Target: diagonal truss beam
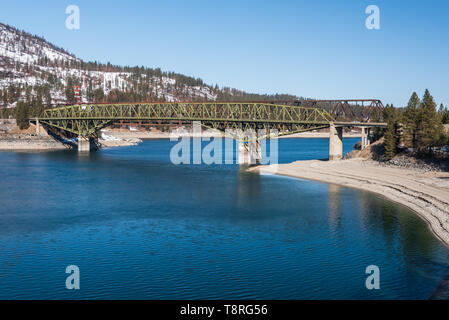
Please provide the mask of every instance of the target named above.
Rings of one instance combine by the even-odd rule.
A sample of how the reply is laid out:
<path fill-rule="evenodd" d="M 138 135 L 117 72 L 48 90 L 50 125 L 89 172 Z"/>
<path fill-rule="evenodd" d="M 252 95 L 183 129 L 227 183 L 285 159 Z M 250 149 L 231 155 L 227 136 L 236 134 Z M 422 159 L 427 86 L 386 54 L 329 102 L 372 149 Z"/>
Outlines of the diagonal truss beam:
<path fill-rule="evenodd" d="M 326 127 L 334 118 L 331 114 L 323 109 L 265 103 L 148 103 L 126 104 L 78 105 L 48 109 L 44 111 L 40 118 L 42 123 L 79 135 L 90 135 L 104 127 L 119 121 L 200 121 L 206 125 L 222 131 L 226 129 L 238 129 L 242 130 L 251 129 L 276 129 L 283 134 L 287 134 Z"/>
<path fill-rule="evenodd" d="M 381 100 L 307 100 L 298 105 L 289 105 L 259 102 L 220 102 L 134 103 L 77 105 L 48 109 L 44 111 L 40 118 L 41 123 L 75 134 L 86 136 L 95 134 L 101 129 L 111 124 L 123 121 L 140 121 L 161 123 L 201 121 L 204 126 L 224 131 L 228 129 L 241 130 L 253 129 L 278 130 L 279 135 L 284 135 L 311 130 L 326 128 L 331 122 L 340 121 L 359 121 L 363 123 L 369 122 L 373 112 L 381 113 L 383 106 Z"/>

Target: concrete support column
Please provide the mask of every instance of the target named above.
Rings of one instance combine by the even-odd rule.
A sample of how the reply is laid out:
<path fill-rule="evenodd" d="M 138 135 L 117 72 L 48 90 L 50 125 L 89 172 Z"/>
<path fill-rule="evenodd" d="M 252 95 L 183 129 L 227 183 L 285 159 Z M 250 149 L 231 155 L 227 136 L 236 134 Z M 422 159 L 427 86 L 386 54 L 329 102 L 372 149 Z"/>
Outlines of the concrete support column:
<path fill-rule="evenodd" d="M 35 131 L 37 136 L 48 136 L 48 134 L 44 127 L 42 125 L 41 126 L 38 118 L 35 119 L 36 122 L 35 127 Z"/>
<path fill-rule="evenodd" d="M 238 165 L 257 165 L 261 163 L 262 157 L 262 152 L 260 142 L 256 139 L 251 139 L 246 143 L 238 142 Z"/>
<path fill-rule="evenodd" d="M 329 160 L 338 160 L 342 158 L 343 152 L 343 127 L 336 127 L 332 121 L 330 124 L 329 146 Z"/>
<path fill-rule="evenodd" d="M 363 127 L 361 128 L 362 132 L 361 139 L 362 139 L 361 144 L 361 148 L 362 150 L 369 146 L 370 144 L 369 136 L 370 132 L 370 129 L 368 128 Z"/>
<path fill-rule="evenodd" d="M 40 127 L 39 120 L 40 119 L 36 118 L 36 135 L 39 136 L 40 136 Z"/>
<path fill-rule="evenodd" d="M 90 138 L 79 135 L 78 140 L 78 152 L 90 152 Z"/>
<path fill-rule="evenodd" d="M 249 164 L 250 160 L 248 145 L 242 142 L 237 142 L 238 144 L 238 164 L 240 165 Z"/>

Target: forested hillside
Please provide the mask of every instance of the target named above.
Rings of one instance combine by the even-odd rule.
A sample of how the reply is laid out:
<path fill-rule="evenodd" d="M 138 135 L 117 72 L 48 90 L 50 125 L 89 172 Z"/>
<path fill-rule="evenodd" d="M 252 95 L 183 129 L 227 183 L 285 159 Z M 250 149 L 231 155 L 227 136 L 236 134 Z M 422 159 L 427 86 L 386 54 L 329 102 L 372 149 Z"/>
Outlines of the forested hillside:
<path fill-rule="evenodd" d="M 31 114 L 40 113 L 43 108 L 56 105 L 75 103 L 73 86 L 81 86 L 81 103 L 100 103 L 165 101 L 169 102 L 180 101 L 268 100 L 292 100 L 298 98 L 291 95 L 264 95 L 247 93 L 243 91 L 226 87 L 220 88 L 216 85 L 210 85 L 205 83 L 200 79 L 173 72 L 165 72 L 158 68 L 118 66 L 109 63 L 91 62 L 85 62 L 64 50 L 48 42 L 43 38 L 0 23 L 0 107 L 4 109 L 15 107 L 18 102 L 23 102 L 30 106 Z"/>

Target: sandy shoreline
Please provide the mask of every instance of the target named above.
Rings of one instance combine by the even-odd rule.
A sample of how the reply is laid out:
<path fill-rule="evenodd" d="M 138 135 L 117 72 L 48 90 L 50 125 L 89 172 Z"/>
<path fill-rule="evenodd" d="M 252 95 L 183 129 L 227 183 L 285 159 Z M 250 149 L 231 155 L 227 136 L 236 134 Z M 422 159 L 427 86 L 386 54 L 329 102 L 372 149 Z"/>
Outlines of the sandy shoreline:
<path fill-rule="evenodd" d="M 321 161 L 317 160 L 305 161 L 299 161 L 288 164 L 261 166 L 250 168 L 249 171 L 286 176 L 335 184 L 376 193 L 383 196 L 387 199 L 404 205 L 416 213 L 427 222 L 430 228 L 434 233 L 445 245 L 449 247 L 449 172 L 425 172 L 411 169 L 384 167 L 373 161 L 358 159 L 335 161 Z"/>

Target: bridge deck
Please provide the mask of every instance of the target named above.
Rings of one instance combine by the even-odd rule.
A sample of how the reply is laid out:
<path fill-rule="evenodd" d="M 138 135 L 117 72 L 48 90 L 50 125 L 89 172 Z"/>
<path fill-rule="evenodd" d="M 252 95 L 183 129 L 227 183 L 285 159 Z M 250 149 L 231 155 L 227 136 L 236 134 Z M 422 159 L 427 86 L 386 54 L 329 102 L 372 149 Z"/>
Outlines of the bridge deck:
<path fill-rule="evenodd" d="M 372 127 L 385 128 L 387 125 L 387 123 L 379 122 L 341 122 L 338 121 L 334 122 L 334 125 L 338 127 L 365 127 L 367 128 Z"/>

